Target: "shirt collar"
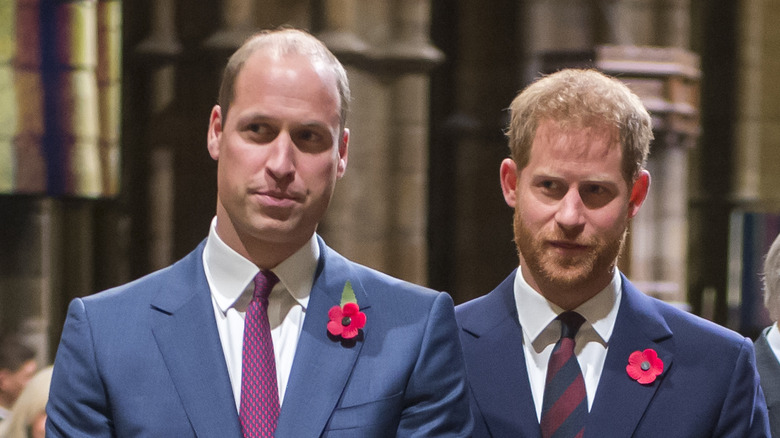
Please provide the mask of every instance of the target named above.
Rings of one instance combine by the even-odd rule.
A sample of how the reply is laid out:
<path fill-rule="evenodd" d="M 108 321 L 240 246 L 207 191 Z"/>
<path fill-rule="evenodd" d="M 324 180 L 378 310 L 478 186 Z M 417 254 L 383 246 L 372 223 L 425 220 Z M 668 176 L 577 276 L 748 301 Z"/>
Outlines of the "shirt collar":
<path fill-rule="evenodd" d="M 778 329 L 778 323 L 773 323 L 770 329 L 767 333 L 767 340 L 770 347 L 772 349 L 776 356 L 780 357 L 780 332 Z"/>
<path fill-rule="evenodd" d="M 522 275 L 520 266 L 518 267 L 514 283 L 514 294 L 520 324 L 527 337 L 534 343 L 559 314 L 563 312 L 561 308 L 546 299 L 526 282 Z M 606 345 L 613 331 L 621 298 L 622 282 L 618 269 L 615 268 L 612 280 L 608 286 L 592 298 L 584 303 L 574 310 L 582 315 L 586 321 L 583 327 L 590 326 Z M 556 342 L 560 334 L 553 335 L 552 343 Z"/>
<path fill-rule="evenodd" d="M 218 235 L 216 231 L 216 216 L 211 223 L 209 235 L 204 250 L 203 257 L 204 269 L 212 290 L 212 294 L 220 310 L 224 313 L 239 300 L 260 269 L 253 263 L 228 246 Z M 272 294 L 276 294 L 280 290 L 285 290 L 306 310 L 317 267 L 320 251 L 315 233 L 298 251 L 271 270 L 280 278 L 280 284 L 275 287 Z"/>

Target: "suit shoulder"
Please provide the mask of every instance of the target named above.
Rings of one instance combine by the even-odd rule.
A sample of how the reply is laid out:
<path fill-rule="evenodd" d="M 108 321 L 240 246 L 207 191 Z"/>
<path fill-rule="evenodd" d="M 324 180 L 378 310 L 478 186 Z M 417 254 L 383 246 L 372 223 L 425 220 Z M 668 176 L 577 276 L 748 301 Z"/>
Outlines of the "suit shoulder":
<path fill-rule="evenodd" d="M 743 347 L 746 342 L 752 343 L 744 336 L 735 331 L 670 304 L 657 299 L 648 297 L 658 311 L 662 315 L 674 334 L 676 342 L 690 342 L 701 347 L 722 348 L 728 346 L 739 349 Z"/>
<path fill-rule="evenodd" d="M 463 303 L 456 306 L 456 315 L 460 318 L 467 319 L 471 314 L 481 318 L 485 317 L 486 312 L 514 313 L 514 309 L 516 305 L 514 297 L 514 283 L 517 270 L 515 270 L 490 292 Z"/>
<path fill-rule="evenodd" d="M 361 283 L 368 293 L 377 290 L 392 290 L 395 294 L 400 294 L 407 298 L 433 299 L 443 293 L 390 275 L 358 263 L 349 261 L 357 278 Z"/>
<path fill-rule="evenodd" d="M 120 305 L 130 305 L 134 302 L 148 304 L 151 297 L 173 284 L 179 283 L 184 279 L 191 279 L 197 276 L 205 277 L 201 260 L 203 244 L 183 258 L 171 265 L 148 274 L 124 284 L 87 296 L 81 299 L 86 306 L 107 306 L 114 307 Z"/>
<path fill-rule="evenodd" d="M 492 307 L 495 303 L 498 293 L 496 289 L 486 294 L 472 299 L 456 306 L 455 310 L 457 317 L 466 317 L 471 314 L 481 314 L 488 308 Z"/>

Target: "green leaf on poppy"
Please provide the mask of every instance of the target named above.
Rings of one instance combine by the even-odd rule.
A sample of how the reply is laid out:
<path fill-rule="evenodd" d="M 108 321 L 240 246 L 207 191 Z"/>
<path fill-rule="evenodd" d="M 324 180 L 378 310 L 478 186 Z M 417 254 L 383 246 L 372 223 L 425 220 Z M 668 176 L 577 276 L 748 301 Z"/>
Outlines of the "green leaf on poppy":
<path fill-rule="evenodd" d="M 342 294 L 341 302 L 340 304 L 342 308 L 347 303 L 351 302 L 357 304 L 356 296 L 349 280 L 346 281 Z"/>

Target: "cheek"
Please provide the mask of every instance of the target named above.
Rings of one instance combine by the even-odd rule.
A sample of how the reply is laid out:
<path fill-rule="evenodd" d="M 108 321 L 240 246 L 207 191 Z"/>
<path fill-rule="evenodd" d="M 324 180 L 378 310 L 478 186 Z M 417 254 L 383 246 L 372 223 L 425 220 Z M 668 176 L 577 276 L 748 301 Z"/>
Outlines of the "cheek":
<path fill-rule="evenodd" d="M 338 161 L 329 155 L 318 160 L 299 160 L 296 169 L 296 173 L 306 182 L 310 189 L 317 187 L 323 189 L 331 187 L 335 184 L 338 167 Z"/>
<path fill-rule="evenodd" d="M 628 220 L 627 215 L 627 209 L 623 208 L 619 205 L 611 205 L 591 212 L 588 221 L 594 229 L 602 233 L 615 234 L 622 234 L 622 232 L 625 228 Z"/>
<path fill-rule="evenodd" d="M 542 228 L 546 224 L 554 222 L 556 210 L 555 206 L 548 205 L 540 202 L 532 196 L 526 193 L 518 195 L 517 202 L 516 211 L 520 213 L 521 218 L 518 218 L 527 228 L 532 229 Z"/>

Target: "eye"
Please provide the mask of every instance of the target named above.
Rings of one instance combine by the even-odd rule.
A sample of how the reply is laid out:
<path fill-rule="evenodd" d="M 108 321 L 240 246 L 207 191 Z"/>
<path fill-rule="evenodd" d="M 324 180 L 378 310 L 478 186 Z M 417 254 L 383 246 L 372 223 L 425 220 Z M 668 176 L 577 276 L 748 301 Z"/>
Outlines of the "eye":
<path fill-rule="evenodd" d="M 552 179 L 539 179 L 535 185 L 541 194 L 544 196 L 555 199 L 560 199 L 565 193 L 566 189 L 564 185 L 559 181 Z"/>
<path fill-rule="evenodd" d="M 580 196 L 587 208 L 593 209 L 602 207 L 614 199 L 616 195 L 614 190 L 609 186 L 602 184 L 584 184 L 579 188 Z"/>
<path fill-rule="evenodd" d="M 299 134 L 298 138 L 305 142 L 318 142 L 322 140 L 322 135 L 312 130 L 304 130 Z"/>
<path fill-rule="evenodd" d="M 321 152 L 329 148 L 332 144 L 330 132 L 326 128 L 316 127 L 303 127 L 294 131 L 292 135 L 293 140 L 296 145 L 301 151 L 309 153 L 316 153 Z"/>
<path fill-rule="evenodd" d="M 600 185 L 596 184 L 587 184 L 581 189 L 581 193 L 586 194 L 598 196 L 599 195 L 603 195 L 607 190 L 606 188 Z"/>
<path fill-rule="evenodd" d="M 252 123 L 248 123 L 244 129 L 244 132 L 251 141 L 262 144 L 271 142 L 278 134 L 277 130 L 267 123 L 259 122 L 254 122 Z"/>

